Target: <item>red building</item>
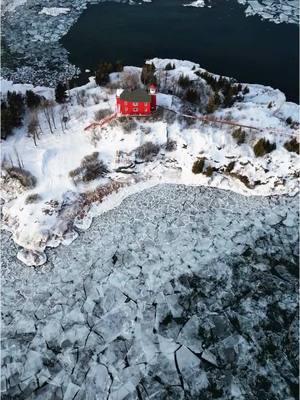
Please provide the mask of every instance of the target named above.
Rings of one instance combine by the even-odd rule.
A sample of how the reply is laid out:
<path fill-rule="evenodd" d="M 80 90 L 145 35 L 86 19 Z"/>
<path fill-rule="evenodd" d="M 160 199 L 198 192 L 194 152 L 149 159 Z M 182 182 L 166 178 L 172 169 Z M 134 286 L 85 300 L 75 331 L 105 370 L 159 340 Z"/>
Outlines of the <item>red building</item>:
<path fill-rule="evenodd" d="M 152 84 L 148 86 L 148 90 L 140 89 L 132 90 L 125 90 L 119 89 L 116 96 L 117 112 L 123 115 L 139 115 L 141 116 L 150 115 L 152 111 L 156 110 L 156 85 Z"/>

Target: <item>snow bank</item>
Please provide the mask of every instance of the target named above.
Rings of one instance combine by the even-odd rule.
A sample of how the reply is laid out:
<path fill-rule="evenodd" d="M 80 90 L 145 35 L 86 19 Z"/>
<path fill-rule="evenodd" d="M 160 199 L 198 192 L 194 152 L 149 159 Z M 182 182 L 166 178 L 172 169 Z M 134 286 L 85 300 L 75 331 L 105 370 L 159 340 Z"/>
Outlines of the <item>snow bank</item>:
<path fill-rule="evenodd" d="M 62 14 L 67 14 L 70 10 L 70 8 L 54 7 L 45 7 L 38 13 L 41 14 L 45 14 L 50 16 L 54 16 L 55 17 Z"/>

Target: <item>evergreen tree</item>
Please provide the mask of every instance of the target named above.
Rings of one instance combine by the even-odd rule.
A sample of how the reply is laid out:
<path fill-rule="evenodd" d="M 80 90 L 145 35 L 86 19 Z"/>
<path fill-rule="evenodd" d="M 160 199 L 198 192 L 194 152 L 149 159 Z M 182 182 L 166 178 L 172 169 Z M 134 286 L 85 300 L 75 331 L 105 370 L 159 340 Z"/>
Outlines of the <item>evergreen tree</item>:
<path fill-rule="evenodd" d="M 9 107 L 13 125 L 13 127 L 18 127 L 22 125 L 22 121 L 25 109 L 24 103 L 24 99 L 22 95 L 22 94 L 14 92 L 7 92 L 7 100 Z"/>
<path fill-rule="evenodd" d="M 175 65 L 170 63 L 170 61 L 165 67 L 166 72 L 167 71 L 176 69 L 175 68 Z"/>
<path fill-rule="evenodd" d="M 66 94 L 67 88 L 68 87 L 64 84 L 60 82 L 59 82 L 56 87 L 55 92 L 55 99 L 57 103 L 63 103 L 66 101 L 67 97 L 67 92 Z"/>
<path fill-rule="evenodd" d="M 215 99 L 213 95 L 211 97 L 210 95 L 208 102 L 206 110 L 208 114 L 210 114 L 214 112 L 215 110 Z"/>
<path fill-rule="evenodd" d="M 9 92 L 8 90 L 7 95 L 7 101 L 2 101 L 1 106 L 1 138 L 4 139 L 11 134 L 14 128 L 21 126 L 25 108 L 24 103 L 24 99 L 22 95 L 18 93 L 14 92 Z"/>
<path fill-rule="evenodd" d="M 192 103 L 196 103 L 198 101 L 199 97 L 197 90 L 192 88 L 188 88 L 185 95 L 185 99 L 189 102 Z"/>
<path fill-rule="evenodd" d="M 41 97 L 32 91 L 31 90 L 27 90 L 29 91 L 26 91 L 26 103 L 27 107 L 31 109 L 39 106 L 41 102 Z"/>
<path fill-rule="evenodd" d="M 95 82 L 96 80 L 97 85 L 101 86 L 102 85 L 106 85 L 109 81 L 109 74 L 113 72 L 113 68 L 114 69 L 112 64 L 108 62 L 102 62 L 104 63 L 100 63 L 96 71 Z"/>
<path fill-rule="evenodd" d="M 219 93 L 217 91 L 214 95 L 214 101 L 216 106 L 217 106 L 221 105 L 222 101 Z"/>
<path fill-rule="evenodd" d="M 1 106 L 1 139 L 6 139 L 12 132 L 13 127 L 11 115 L 10 110 L 6 102 L 2 101 Z"/>
<path fill-rule="evenodd" d="M 141 79 L 142 83 L 145 85 L 152 84 L 150 83 L 156 84 L 157 82 L 157 80 L 155 74 L 156 69 L 155 68 L 154 64 L 149 64 L 145 63 L 142 68 Z"/>
<path fill-rule="evenodd" d="M 115 64 L 114 69 L 115 72 L 123 72 L 124 68 L 123 64 L 122 62 L 118 60 Z"/>
<path fill-rule="evenodd" d="M 178 83 L 180 87 L 184 88 L 188 88 L 186 87 L 190 86 L 191 82 L 188 76 L 180 75 L 179 80 L 178 78 Z"/>

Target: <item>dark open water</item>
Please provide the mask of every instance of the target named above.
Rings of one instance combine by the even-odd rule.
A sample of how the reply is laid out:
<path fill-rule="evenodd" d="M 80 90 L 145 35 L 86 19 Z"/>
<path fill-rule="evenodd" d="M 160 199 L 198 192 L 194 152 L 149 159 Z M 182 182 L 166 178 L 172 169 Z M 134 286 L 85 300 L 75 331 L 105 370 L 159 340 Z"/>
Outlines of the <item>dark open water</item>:
<path fill-rule="evenodd" d="M 293 24 L 277 24 L 266 21 L 261 21 L 259 17 L 245 17 L 244 7 L 234 2 L 223 0 L 216 0 L 211 8 L 182 7 L 183 0 L 154 0 L 153 3 L 131 6 L 125 4 L 107 3 L 89 6 L 66 36 L 62 38 L 62 44 L 70 53 L 70 61 L 83 69 L 93 69 L 100 60 L 116 61 L 121 60 L 128 65 L 141 65 L 146 58 L 153 57 L 185 59 L 200 63 L 202 67 L 219 74 L 233 77 L 242 82 L 259 83 L 281 89 L 290 101 L 299 102 L 298 81 L 299 58 L 298 53 L 298 27 Z"/>

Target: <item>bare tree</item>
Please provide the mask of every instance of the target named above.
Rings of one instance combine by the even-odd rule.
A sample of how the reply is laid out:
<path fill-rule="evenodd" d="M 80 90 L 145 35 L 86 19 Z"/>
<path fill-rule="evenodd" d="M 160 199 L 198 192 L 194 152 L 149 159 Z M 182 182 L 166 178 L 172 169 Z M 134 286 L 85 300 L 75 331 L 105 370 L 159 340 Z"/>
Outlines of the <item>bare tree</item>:
<path fill-rule="evenodd" d="M 124 89 L 129 89 L 133 90 L 138 88 L 140 85 L 140 81 L 139 76 L 128 71 L 126 71 L 123 73 L 122 86 Z"/>
<path fill-rule="evenodd" d="M 85 90 L 81 90 L 76 92 L 76 96 L 77 104 L 82 106 L 83 107 L 85 106 L 86 100 L 86 95 Z"/>
<path fill-rule="evenodd" d="M 52 121 L 50 111 L 50 105 L 48 100 L 44 100 L 42 104 L 43 111 L 49 127 L 50 131 L 52 134 L 54 133 L 52 127 Z"/>
<path fill-rule="evenodd" d="M 62 106 L 61 106 L 59 114 L 60 123 L 63 133 L 67 128 L 67 123 L 69 120 L 70 119 L 67 107 L 64 105 Z"/>
<path fill-rule="evenodd" d="M 48 124 L 51 133 L 55 133 L 53 131 L 53 126 L 55 130 L 56 129 L 57 129 L 56 127 L 54 110 L 55 102 L 51 100 L 44 100 L 42 104 L 42 108 Z"/>
<path fill-rule="evenodd" d="M 37 146 L 37 139 L 39 139 L 39 133 L 40 127 L 37 114 L 34 110 L 30 115 L 27 127 L 28 133 L 33 139 L 35 146 Z"/>
<path fill-rule="evenodd" d="M 68 117 L 68 119 L 72 118 L 70 116 L 69 109 L 67 104 L 63 104 L 62 107 L 62 109 L 66 117 Z"/>
<path fill-rule="evenodd" d="M 18 165 L 20 169 L 24 169 L 24 165 L 22 159 L 21 159 L 17 150 L 15 146 L 14 149 L 14 151 L 17 159 Z"/>
<path fill-rule="evenodd" d="M 55 115 L 54 111 L 55 103 L 52 99 L 50 102 L 49 100 L 49 111 L 51 119 L 53 123 L 55 129 L 58 129 L 56 128 L 55 119 Z"/>

